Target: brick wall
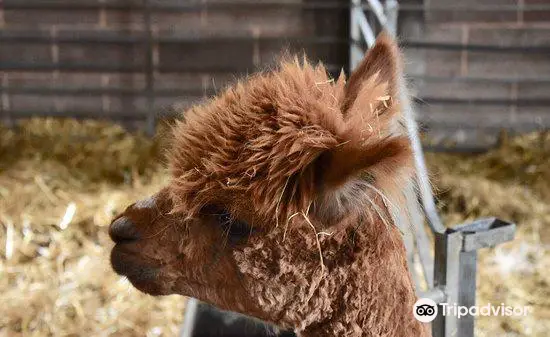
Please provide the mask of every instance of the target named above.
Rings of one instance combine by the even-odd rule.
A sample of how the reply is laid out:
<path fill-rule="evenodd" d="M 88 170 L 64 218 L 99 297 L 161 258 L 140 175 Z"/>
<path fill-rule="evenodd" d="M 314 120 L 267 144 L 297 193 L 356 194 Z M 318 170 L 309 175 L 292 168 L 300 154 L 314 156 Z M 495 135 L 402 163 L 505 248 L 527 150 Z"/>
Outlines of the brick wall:
<path fill-rule="evenodd" d="M 3 120 L 7 121 L 41 112 L 59 116 L 68 115 L 84 117 L 96 115 L 117 119 L 143 119 L 147 107 L 143 92 L 146 86 L 146 76 L 148 49 L 144 39 L 146 32 L 141 1 L 102 0 L 57 1 L 58 5 L 50 6 L 31 0 L 4 0 L 0 5 L 0 94 Z M 271 63 L 284 48 L 292 52 L 306 52 L 311 59 L 323 61 L 335 73 L 348 64 L 347 48 L 348 14 L 345 8 L 315 8 L 308 5 L 308 0 L 287 1 L 287 6 L 256 5 L 248 1 L 233 1 L 233 6 L 219 1 L 210 5 L 209 1 L 151 0 L 152 55 L 154 71 L 155 113 L 162 113 L 175 103 L 185 106 L 197 101 L 246 73 L 250 73 Z M 38 87 L 47 88 L 49 93 L 39 92 Z"/>
<path fill-rule="evenodd" d="M 422 103 L 418 108 L 419 118 L 435 138 L 478 142 L 478 138 L 493 141 L 501 128 L 528 131 L 550 125 L 549 101 L 550 81 L 550 0 L 401 0 L 400 37 L 406 47 L 406 69 L 416 95 Z M 45 111 L 50 115 L 83 117 L 100 116 L 116 119 L 143 119 L 148 111 L 145 97 L 148 48 L 143 38 L 146 34 L 141 0 L 61 0 L 44 2 L 37 0 L 2 0 L 0 4 L 0 110 L 3 122 Z M 283 7 L 245 0 L 150 0 L 151 10 L 153 76 L 155 94 L 154 113 L 164 113 L 174 104 L 187 106 L 214 92 L 242 75 L 266 66 L 285 48 L 293 52 L 305 51 L 311 59 L 323 61 L 334 74 L 348 64 L 348 0 L 286 0 Z M 542 11 L 531 6 L 547 6 Z"/>
<path fill-rule="evenodd" d="M 407 50 L 408 61 L 407 70 L 414 82 L 415 94 L 427 102 L 419 106 L 418 113 L 424 125 L 432 125 L 432 136 L 439 140 L 443 138 L 460 143 L 471 142 L 473 146 L 480 143 L 494 142 L 501 128 L 522 131 L 546 129 L 550 126 L 550 9 L 550 0 L 430 0 L 425 0 L 426 9 L 422 18 L 408 23 L 408 29 L 416 33 L 408 39 L 422 41 L 427 43 L 458 46 L 463 48 L 411 48 Z M 529 5 L 544 5 L 541 10 Z M 455 10 L 443 10 L 454 6 Z M 470 9 L 460 10 L 462 6 Z"/>

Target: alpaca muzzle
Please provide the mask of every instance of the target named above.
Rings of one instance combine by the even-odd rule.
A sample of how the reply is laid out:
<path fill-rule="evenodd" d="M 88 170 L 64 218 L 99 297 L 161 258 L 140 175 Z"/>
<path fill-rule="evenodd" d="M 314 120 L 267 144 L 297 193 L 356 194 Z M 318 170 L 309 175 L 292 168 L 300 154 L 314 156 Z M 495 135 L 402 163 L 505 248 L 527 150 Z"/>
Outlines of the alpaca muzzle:
<path fill-rule="evenodd" d="M 140 238 L 140 234 L 135 224 L 128 218 L 123 215 L 112 222 L 109 228 L 109 234 L 112 240 L 117 244 L 122 243 L 127 243 L 135 241 Z"/>
<path fill-rule="evenodd" d="M 162 294 L 161 290 L 158 284 L 159 268 L 145 260 L 140 253 L 141 248 L 140 240 L 142 236 L 136 224 L 126 216 L 118 216 L 111 224 L 109 228 L 109 234 L 115 245 L 111 252 L 110 260 L 112 268 L 117 274 L 127 277 L 134 287 L 143 292 L 153 295 L 158 295 Z"/>
<path fill-rule="evenodd" d="M 159 269 L 157 268 L 146 265 L 136 259 L 135 255 L 125 250 L 123 246 L 116 245 L 111 252 L 111 266 L 116 273 L 127 278 L 134 287 L 142 292 L 155 296 L 158 295 L 163 295 L 162 287 L 158 283 Z"/>

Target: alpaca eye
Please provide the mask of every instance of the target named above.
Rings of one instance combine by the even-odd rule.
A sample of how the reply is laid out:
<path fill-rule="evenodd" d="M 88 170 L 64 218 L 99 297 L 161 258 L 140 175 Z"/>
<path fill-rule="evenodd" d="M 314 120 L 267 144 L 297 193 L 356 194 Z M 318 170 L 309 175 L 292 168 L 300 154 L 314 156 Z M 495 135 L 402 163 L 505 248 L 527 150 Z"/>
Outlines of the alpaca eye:
<path fill-rule="evenodd" d="M 218 207 L 212 206 L 208 206 L 202 209 L 203 214 L 214 216 L 216 220 L 223 232 L 226 237 L 233 243 L 237 243 L 243 239 L 247 238 L 252 234 L 254 230 L 244 221 L 234 218 L 232 214 L 225 209 Z"/>
<path fill-rule="evenodd" d="M 229 223 L 232 221 L 230 213 L 224 210 L 222 210 L 215 214 L 218 221 L 221 225 L 224 225 Z"/>
<path fill-rule="evenodd" d="M 224 230 L 227 232 L 230 237 L 235 238 L 244 238 L 248 237 L 251 233 L 251 229 L 248 225 L 248 224 L 242 221 L 236 220 L 232 221 L 231 221 L 226 225 L 224 226 Z"/>
<path fill-rule="evenodd" d="M 218 223 L 219 223 L 226 234 L 231 238 L 237 239 L 238 238 L 244 238 L 248 236 L 251 232 L 251 228 L 246 222 L 233 218 L 232 214 L 225 210 L 217 214 Z"/>

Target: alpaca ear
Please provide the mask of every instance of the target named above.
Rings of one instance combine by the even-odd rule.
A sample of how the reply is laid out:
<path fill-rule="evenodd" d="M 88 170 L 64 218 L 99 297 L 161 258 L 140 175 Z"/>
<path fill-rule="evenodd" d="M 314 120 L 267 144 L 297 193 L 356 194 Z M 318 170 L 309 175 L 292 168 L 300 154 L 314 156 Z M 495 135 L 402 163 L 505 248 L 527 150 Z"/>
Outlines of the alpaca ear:
<path fill-rule="evenodd" d="M 345 130 L 342 136 L 343 142 L 338 146 L 324 153 L 320 159 L 322 175 L 321 179 L 325 187 L 336 187 L 343 184 L 351 178 L 367 171 L 373 178 L 380 178 L 380 174 L 393 174 L 397 168 L 403 167 L 411 155 L 410 143 L 406 134 L 399 129 L 399 121 L 401 117 L 401 111 L 398 99 L 399 78 L 401 69 L 399 52 L 396 42 L 389 36 L 383 33 L 377 38 L 376 43 L 368 52 L 359 66 L 353 73 L 346 84 L 344 97 L 341 108 L 344 116 Z"/>
<path fill-rule="evenodd" d="M 393 96 L 397 94 L 398 88 L 398 78 L 401 72 L 401 56 L 396 41 L 383 31 L 377 38 L 374 46 L 369 49 L 359 66 L 354 70 L 346 84 L 345 91 L 345 98 L 343 102 L 341 110 L 345 115 L 357 99 L 365 82 L 369 80 L 372 80 L 380 84 L 384 82 L 387 86 L 388 95 Z"/>

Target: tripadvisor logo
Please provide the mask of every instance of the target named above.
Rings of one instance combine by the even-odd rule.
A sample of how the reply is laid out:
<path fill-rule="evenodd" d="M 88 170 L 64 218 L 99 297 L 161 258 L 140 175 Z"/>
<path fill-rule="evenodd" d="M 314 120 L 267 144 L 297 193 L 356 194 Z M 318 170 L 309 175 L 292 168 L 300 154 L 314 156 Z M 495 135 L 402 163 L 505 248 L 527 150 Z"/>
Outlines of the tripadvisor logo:
<path fill-rule="evenodd" d="M 526 316 L 529 312 L 529 306 L 522 306 L 518 307 L 512 306 L 508 306 L 503 303 L 499 305 L 495 306 L 489 303 L 485 305 L 481 306 L 474 306 L 468 307 L 464 306 L 460 306 L 456 304 L 441 303 L 442 311 L 443 316 L 455 316 L 459 318 L 467 315 L 474 316 Z"/>
<path fill-rule="evenodd" d="M 529 312 L 530 308 L 527 306 L 518 307 L 508 306 L 503 303 L 499 305 L 495 306 L 489 303 L 482 306 L 474 306 L 468 307 L 455 304 L 444 303 L 436 304 L 433 300 L 426 298 L 421 298 L 414 304 L 413 311 L 414 317 L 421 322 L 428 323 L 433 321 L 439 313 L 443 316 L 454 316 L 460 319 L 460 318 L 468 315 L 473 316 L 526 316 Z"/>
<path fill-rule="evenodd" d="M 428 323 L 434 320 L 437 315 L 438 311 L 438 307 L 436 303 L 432 300 L 427 298 L 421 298 L 414 304 L 413 311 L 414 317 L 419 321 L 424 323 Z"/>

